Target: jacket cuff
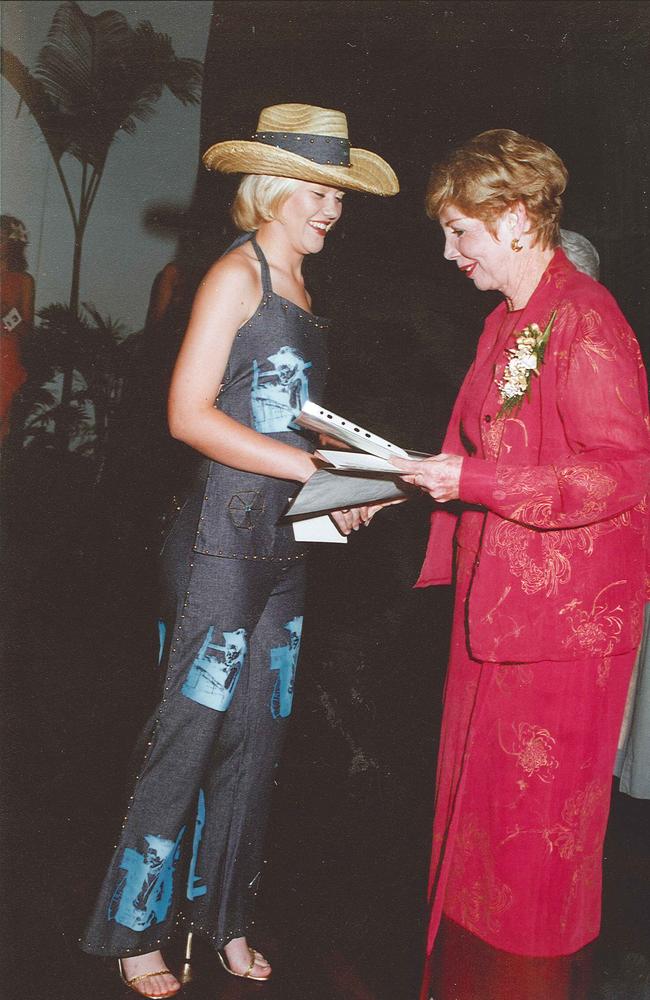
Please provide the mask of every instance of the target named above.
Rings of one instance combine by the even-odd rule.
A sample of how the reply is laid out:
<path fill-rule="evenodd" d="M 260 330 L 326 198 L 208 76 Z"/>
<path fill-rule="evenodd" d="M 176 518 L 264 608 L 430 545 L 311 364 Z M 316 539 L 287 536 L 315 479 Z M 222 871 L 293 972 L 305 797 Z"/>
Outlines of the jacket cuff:
<path fill-rule="evenodd" d="M 463 461 L 459 487 L 459 495 L 462 502 L 490 507 L 493 502 L 493 498 L 496 485 L 496 476 L 497 468 L 496 463 L 480 459 L 465 457 Z"/>

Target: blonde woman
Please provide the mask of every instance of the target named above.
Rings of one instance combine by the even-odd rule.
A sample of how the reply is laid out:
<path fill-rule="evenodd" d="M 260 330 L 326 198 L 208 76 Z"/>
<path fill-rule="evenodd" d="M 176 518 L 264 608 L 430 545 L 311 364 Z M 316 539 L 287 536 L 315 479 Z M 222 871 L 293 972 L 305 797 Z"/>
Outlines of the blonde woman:
<path fill-rule="evenodd" d="M 162 558 L 166 600 L 162 652 L 164 688 L 121 836 L 82 946 L 93 954 L 119 956 L 121 976 L 132 990 L 146 997 L 169 997 L 180 989 L 179 979 L 166 968 L 160 950 L 172 937 L 176 922 L 210 942 L 231 974 L 264 982 L 272 975 L 269 962 L 248 943 L 254 931 L 254 904 L 263 866 L 263 847 L 270 793 L 291 706 L 302 629 L 305 549 L 294 540 L 290 526 L 277 524 L 293 492 L 315 472 L 314 442 L 292 422 L 307 398 L 319 399 L 325 378 L 327 321 L 314 314 L 302 274 L 304 256 L 321 252 L 341 214 L 346 189 L 391 196 L 399 187 L 390 165 L 374 153 L 350 147 L 343 113 L 305 105 L 279 105 L 263 110 L 253 140 L 220 142 L 205 152 L 207 168 L 244 174 L 233 208 L 234 223 L 246 234 L 211 268 L 199 289 L 171 383 L 169 414 L 170 432 L 204 457 L 193 487 L 165 541 Z M 369 511 L 353 510 L 333 514 L 343 534 L 357 528 Z"/>

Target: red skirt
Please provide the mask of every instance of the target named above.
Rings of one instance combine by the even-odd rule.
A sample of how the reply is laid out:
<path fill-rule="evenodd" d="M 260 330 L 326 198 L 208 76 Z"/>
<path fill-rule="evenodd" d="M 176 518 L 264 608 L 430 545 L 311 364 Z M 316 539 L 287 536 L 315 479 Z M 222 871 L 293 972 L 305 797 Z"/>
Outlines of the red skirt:
<path fill-rule="evenodd" d="M 477 553 L 459 548 L 456 601 L 439 752 L 430 883 L 431 913 L 427 951 L 430 956 L 442 914 L 495 948 L 519 955 L 545 957 L 573 954 L 598 935 L 600 926 L 602 850 L 609 809 L 612 775 L 620 727 L 635 654 L 576 661 L 501 664 L 475 661 L 468 655 L 465 630 L 466 598 Z M 427 960 L 421 997 L 429 997 L 430 968 Z"/>

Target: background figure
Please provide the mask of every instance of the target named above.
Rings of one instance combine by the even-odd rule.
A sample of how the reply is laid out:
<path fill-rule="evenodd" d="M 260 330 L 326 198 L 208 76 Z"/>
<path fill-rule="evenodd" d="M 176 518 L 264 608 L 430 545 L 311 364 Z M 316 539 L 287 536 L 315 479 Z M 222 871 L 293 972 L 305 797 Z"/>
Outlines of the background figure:
<path fill-rule="evenodd" d="M 576 270 L 559 246 L 559 221 L 568 171 L 556 153 L 545 144 L 505 128 L 478 134 L 434 168 L 427 196 L 427 212 L 442 225 L 446 257 L 481 291 L 499 291 L 505 299 L 487 318 L 474 361 L 460 391 L 440 455 L 418 462 L 393 461 L 437 502 L 461 501 L 459 511 L 435 511 L 419 587 L 456 581 L 456 601 L 439 752 L 430 879 L 429 955 L 422 982 L 421 1000 L 460 1000 L 517 995 L 518 1000 L 587 1000 L 589 945 L 600 931 L 602 858 L 616 748 L 642 623 L 648 539 L 647 492 L 650 467 L 647 384 L 637 341 L 608 290 Z"/>
<path fill-rule="evenodd" d="M 161 269 L 156 276 L 152 286 L 146 320 L 145 328 L 150 329 L 161 323 L 170 310 L 178 311 L 186 304 L 188 280 L 187 266 L 178 258 L 176 258 Z"/>
<path fill-rule="evenodd" d="M 121 548 L 127 550 L 135 544 L 146 552 L 155 553 L 162 525 L 173 509 L 195 462 L 195 455 L 181 442 L 174 440 L 169 433 L 167 422 L 167 398 L 171 376 L 183 335 L 188 323 L 193 297 L 202 274 L 207 268 L 193 252 L 193 241 L 184 233 L 180 238 L 177 256 L 157 273 L 152 284 L 144 329 L 123 345 L 101 481 L 102 490 L 108 501 L 107 507 L 113 527 L 112 533 Z"/>
<path fill-rule="evenodd" d="M 560 229 L 560 244 L 566 255 L 577 269 L 598 281 L 600 273 L 600 257 L 594 245 L 584 235 L 568 230 Z"/>
<path fill-rule="evenodd" d="M 620 790 L 635 798 L 650 799 L 650 605 L 646 603 L 643 634 L 628 695 L 620 737 L 615 769 L 615 773 L 620 779 Z"/>
<path fill-rule="evenodd" d="M 646 604 L 643 633 L 629 688 L 620 735 L 614 774 L 620 778 L 619 790 L 636 798 L 650 799 L 650 605 Z M 600 262 L 597 250 L 587 238 L 576 232 L 560 229 L 561 244 L 562 248 L 575 267 L 597 280 L 599 276 Z"/>
<path fill-rule="evenodd" d="M 34 317 L 34 280 L 28 272 L 25 251 L 28 241 L 28 234 L 22 222 L 13 216 L 3 214 L 0 218 L 0 315 L 1 319 L 0 348 L 0 443 L 5 439 L 9 430 L 10 410 L 15 395 L 26 379 L 26 373 L 21 360 L 21 339 L 31 327 Z"/>

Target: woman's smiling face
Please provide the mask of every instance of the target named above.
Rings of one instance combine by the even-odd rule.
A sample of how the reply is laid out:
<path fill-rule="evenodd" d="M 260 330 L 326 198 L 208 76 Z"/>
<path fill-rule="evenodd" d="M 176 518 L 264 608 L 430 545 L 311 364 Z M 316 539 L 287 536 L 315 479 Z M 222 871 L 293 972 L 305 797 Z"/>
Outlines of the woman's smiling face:
<path fill-rule="evenodd" d="M 344 191 L 321 184 L 303 181 L 298 181 L 298 186 L 283 203 L 279 214 L 281 223 L 287 228 L 291 244 L 302 254 L 318 253 L 322 249 L 327 234 L 341 216 Z"/>
<path fill-rule="evenodd" d="M 507 211 L 497 221 L 495 238 L 482 220 L 466 215 L 452 204 L 442 210 L 439 219 L 445 238 L 444 258 L 456 262 L 457 267 L 481 290 L 498 290 L 506 294 L 518 272 L 516 257 L 511 248 L 513 225 L 517 218 L 515 213 Z"/>

